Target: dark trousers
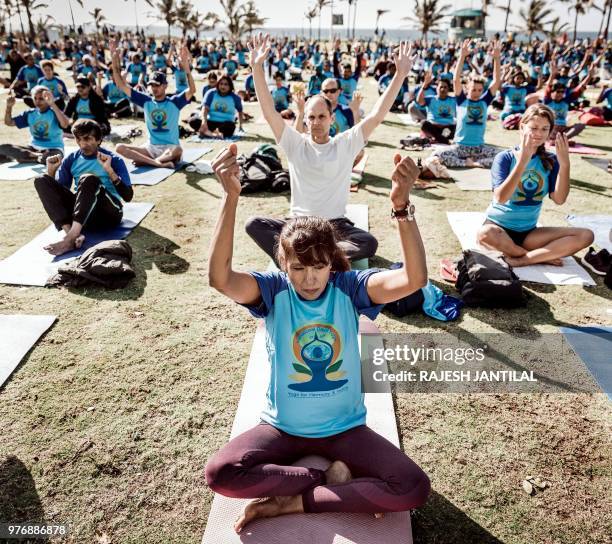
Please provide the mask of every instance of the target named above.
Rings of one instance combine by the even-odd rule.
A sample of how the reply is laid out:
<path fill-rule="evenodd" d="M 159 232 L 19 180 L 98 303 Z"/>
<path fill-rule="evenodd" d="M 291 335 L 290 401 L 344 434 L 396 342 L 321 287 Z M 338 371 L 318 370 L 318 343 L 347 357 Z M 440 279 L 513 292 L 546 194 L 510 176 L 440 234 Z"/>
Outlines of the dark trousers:
<path fill-rule="evenodd" d="M 107 116 L 112 116 L 110 115 L 115 114 L 117 118 L 122 118 L 131 116 L 132 113 L 130 100 L 128 98 L 124 98 L 115 103 L 109 102 L 105 102 L 105 109 Z"/>
<path fill-rule="evenodd" d="M 429 138 L 433 138 L 435 142 L 445 144 L 450 144 L 450 141 L 454 138 L 456 127 L 456 125 L 442 125 L 431 122 L 426 120 L 421 125 L 421 130 L 424 135 Z M 447 128 L 450 132 L 447 136 L 443 135 L 443 131 Z"/>
<path fill-rule="evenodd" d="M 350 260 L 357 260 L 374 256 L 378 246 L 378 242 L 375 237 L 368 232 L 358 228 L 348 218 L 336 218 L 329 221 L 334 225 L 339 242 L 338 243 Z M 246 221 L 245 230 L 260 248 L 274 260 L 277 265 L 276 252 L 278 238 L 283 227 L 289 219 L 279 219 L 267 217 L 251 217 Z"/>
<path fill-rule="evenodd" d="M 236 126 L 236 122 L 218 122 L 209 120 L 207 123 L 208 129 L 212 132 L 217 129 L 222 133 L 224 138 L 230 138 L 234 134 Z M 201 118 L 198 112 L 194 112 L 190 117 L 188 121 L 189 124 L 192 129 L 197 132 L 201 128 L 202 122 Z"/>
<path fill-rule="evenodd" d="M 393 444 L 363 424 L 336 435 L 322 438 L 304 438 L 288 434 L 266 423 L 262 423 L 233 439 L 210 459 L 205 468 L 206 481 L 212 490 L 226 496 L 236 498 L 249 498 L 302 495 L 305 513 L 332 512 L 351 512 L 370 513 L 404 511 L 424 505 L 430 491 L 430 480 L 420 467 Z M 340 460 L 350 468 L 353 479 L 345 483 L 327 485 L 325 471 L 291 464 L 308 455 L 319 455 L 331 460 Z"/>
<path fill-rule="evenodd" d="M 117 226 L 122 221 L 122 204 L 109 194 L 104 188 L 99 178 L 90 174 L 81 177 L 78 184 L 76 193 L 61 185 L 53 178 L 48 175 L 44 175 L 35 179 L 34 184 L 44 208 L 55 227 L 59 230 L 65 225 L 71 225 L 73 221 L 77 222 L 91 229 L 103 230 Z"/>
<path fill-rule="evenodd" d="M 51 156 L 58 155 L 63 156 L 63 150 L 58 148 L 47 149 L 43 151 L 41 151 L 31 146 L 23 146 L 12 144 L 0 144 L 0 162 L 9 162 L 14 160 L 21 163 L 36 163 L 45 164 L 47 158 Z"/>

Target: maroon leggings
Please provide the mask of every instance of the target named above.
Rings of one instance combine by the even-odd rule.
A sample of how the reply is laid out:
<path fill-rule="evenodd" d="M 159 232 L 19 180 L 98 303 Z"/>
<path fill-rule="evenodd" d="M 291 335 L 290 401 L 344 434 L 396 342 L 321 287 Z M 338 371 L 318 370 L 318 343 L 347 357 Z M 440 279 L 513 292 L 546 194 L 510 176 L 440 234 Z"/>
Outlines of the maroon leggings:
<path fill-rule="evenodd" d="M 261 423 L 230 441 L 210 459 L 205 468 L 206 481 L 212 490 L 226 496 L 236 498 L 251 498 L 302 495 L 305 512 L 353 512 L 370 513 L 404 511 L 421 506 L 426 500 L 430 490 L 429 478 L 415 463 L 393 444 L 363 424 L 339 434 L 323 438 L 305 438 L 288 434 L 266 423 Z M 340 460 L 348 466 L 354 479 L 342 484 L 326 485 L 325 471 L 290 465 L 305 455 L 319 455 L 333 461 Z"/>

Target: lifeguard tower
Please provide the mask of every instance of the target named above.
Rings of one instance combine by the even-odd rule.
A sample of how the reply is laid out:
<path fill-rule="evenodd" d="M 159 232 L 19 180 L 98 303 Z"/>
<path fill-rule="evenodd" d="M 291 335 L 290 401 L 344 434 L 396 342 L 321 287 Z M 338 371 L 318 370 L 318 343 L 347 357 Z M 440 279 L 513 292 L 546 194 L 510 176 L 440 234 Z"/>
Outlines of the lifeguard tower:
<path fill-rule="evenodd" d="M 451 14 L 451 19 L 449 31 L 449 37 L 450 41 L 458 42 L 466 38 L 484 38 L 485 36 L 483 11 L 474 9 L 462 9 Z"/>

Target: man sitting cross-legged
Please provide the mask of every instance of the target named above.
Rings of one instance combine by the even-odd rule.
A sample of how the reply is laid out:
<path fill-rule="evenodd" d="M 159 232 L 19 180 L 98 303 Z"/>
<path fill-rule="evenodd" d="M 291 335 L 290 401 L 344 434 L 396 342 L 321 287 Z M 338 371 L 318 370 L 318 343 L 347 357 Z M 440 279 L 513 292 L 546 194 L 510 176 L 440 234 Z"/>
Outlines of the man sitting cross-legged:
<path fill-rule="evenodd" d="M 53 255 L 60 255 L 82 246 L 85 238 L 82 232 L 83 227 L 95 229 L 111 229 L 122 221 L 122 201 L 129 202 L 133 197 L 133 192 L 128 171 L 122 158 L 107 150 L 100 147 L 102 136 L 101 128 L 94 120 L 80 119 L 73 125 L 72 132 L 80 149 L 62 159 L 59 155 L 47 158 L 47 174 L 35 179 L 34 184 L 44 208 L 58 230 L 64 230 L 65 238 L 44 248 Z M 74 194 L 70 189 L 74 183 Z"/>
<path fill-rule="evenodd" d="M 191 72 L 191 56 L 185 44 L 181 49 L 180 56 L 180 63 L 187 76 L 189 88 L 181 93 L 168 97 L 166 93 L 167 87 L 166 75 L 161 72 L 155 72 L 151 77 L 148 84 L 151 89 L 151 95 L 139 92 L 126 83 L 122 76 L 120 62 L 120 54 L 113 39 L 110 46 L 112 57 L 112 74 L 117 87 L 125 93 L 135 104 L 144 108 L 146 124 L 149 137 L 148 145 L 142 146 L 120 144 L 115 148 L 118 153 L 131 160 L 137 165 L 147 165 L 156 167 L 173 168 L 181 159 L 183 151 L 179 142 L 179 113 L 181 109 L 188 105 L 196 90 L 195 84 Z"/>
<path fill-rule="evenodd" d="M 7 99 L 4 121 L 8 127 L 28 128 L 31 135 L 31 142 L 29 146 L 24 146 L 8 143 L 0 145 L 0 161 L 4 162 L 14 160 L 21 162 L 36 162 L 44 164 L 47 157 L 53 155 L 63 155 L 64 150 L 63 135 L 63 129 L 69 125 L 70 121 L 56 104 L 52 93 L 45 86 L 37 85 L 32 90 L 34 108 L 13 117 L 12 111 L 16 98 L 10 94 Z"/>
<path fill-rule="evenodd" d="M 290 216 L 319 216 L 331 221 L 337 232 L 340 245 L 350 259 L 354 260 L 371 257 L 376 253 L 378 242 L 370 233 L 355 227 L 353 223 L 344 216 L 350 188 L 353 161 L 363 148 L 374 129 L 382 123 L 392 104 L 404 79 L 412 67 L 411 48 L 404 42 L 400 44 L 395 60 L 398 72 L 384 94 L 379 98 L 371 113 L 353 127 L 330 138 L 330 127 L 334 121 L 332 103 L 323 95 L 314 95 L 305 104 L 305 121 L 308 133 L 301 134 L 285 123 L 281 115 L 275 110 L 274 103 L 266 83 L 263 66 L 270 49 L 269 38 L 258 35 L 249 44 L 256 93 L 264 115 L 271 128 L 276 140 L 287 155 L 290 174 L 291 191 Z M 247 232 L 270 257 L 275 258 L 274 251 L 278 236 L 286 221 L 279 218 L 255 217 L 249 219 L 246 225 Z"/>

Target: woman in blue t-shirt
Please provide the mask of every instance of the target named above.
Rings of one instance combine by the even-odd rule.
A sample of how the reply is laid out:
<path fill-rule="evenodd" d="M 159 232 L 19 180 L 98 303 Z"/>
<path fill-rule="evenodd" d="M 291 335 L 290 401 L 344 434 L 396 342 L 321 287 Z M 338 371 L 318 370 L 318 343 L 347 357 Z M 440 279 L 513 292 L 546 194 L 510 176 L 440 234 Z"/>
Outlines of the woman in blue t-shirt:
<path fill-rule="evenodd" d="M 555 121 L 555 114 L 548 106 L 534 103 L 523 115 L 520 125 L 521 143 L 519 147 L 499 153 L 495 158 L 491 170 L 493 199 L 486 212 L 486 221 L 477 233 L 478 242 L 486 248 L 501 251 L 511 266 L 524 266 L 540 263 L 546 263 L 561 266 L 563 257 L 570 256 L 590 245 L 593 241 L 593 232 L 588 229 L 568 227 L 538 227 L 537 224 L 545 195 L 559 205 L 565 204 L 569 193 L 570 165 L 568 139 L 563 133 L 558 134 L 555 141 L 556 154 L 546 152 L 545 145 Z"/>
<path fill-rule="evenodd" d="M 202 137 L 225 138 L 230 138 L 234 133 L 236 129 L 236 117 L 238 117 L 239 125 L 239 130 L 243 131 L 243 111 L 242 100 L 234 91 L 234 85 L 232 79 L 228 76 L 224 75 L 219 78 L 216 88 L 209 91 L 204 98 L 202 106 L 201 126 L 197 127 L 197 120 L 193 115 L 190 121 L 190 125 L 199 132 Z"/>
<path fill-rule="evenodd" d="M 425 252 L 409 199 L 410 190 L 420 170 L 409 157 L 395 156 L 390 195 L 392 207 L 397 212 L 399 240 L 404 268 L 393 270 L 351 270 L 346 256 L 337 243 L 332 223 L 320 217 L 298 217 L 288 222 L 280 234 L 277 255 L 282 271 L 244 273 L 232 269 L 233 240 L 237 208 L 241 189 L 236 145 L 232 145 L 213 160 L 213 168 L 225 192 L 209 255 L 209 280 L 211 286 L 265 321 L 270 378 L 267 401 L 259 424 L 231 440 L 207 462 L 205 473 L 207 483 L 214 491 L 233 498 L 254 498 L 233 526 L 238 533 L 253 519 L 292 513 L 345 512 L 377 513 L 402 511 L 421 506 L 429 495 L 430 485 L 427 475 L 398 448 L 366 425 L 358 344 L 359 314 L 375 319 L 385 303 L 404 297 L 423 287 L 427 281 Z M 333 462 L 326 471 L 294 463 L 308 454 L 322 455 Z"/>

